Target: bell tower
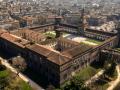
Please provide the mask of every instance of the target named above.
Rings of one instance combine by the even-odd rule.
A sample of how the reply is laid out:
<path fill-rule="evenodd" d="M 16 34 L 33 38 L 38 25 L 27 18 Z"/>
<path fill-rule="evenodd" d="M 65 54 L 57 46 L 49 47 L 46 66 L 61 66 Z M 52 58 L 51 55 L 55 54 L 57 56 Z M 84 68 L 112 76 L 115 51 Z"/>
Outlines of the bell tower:
<path fill-rule="evenodd" d="M 60 26 L 62 17 L 60 16 L 56 16 L 55 19 L 55 24 L 54 29 L 56 33 L 56 38 L 59 38 L 61 35 L 60 31 L 57 31 L 57 30 L 59 27 Z"/>
<path fill-rule="evenodd" d="M 84 31 L 86 30 L 87 23 L 85 13 L 85 9 L 84 7 L 81 11 L 81 12 L 80 25 L 78 27 L 78 32 L 80 35 L 84 35 Z"/>

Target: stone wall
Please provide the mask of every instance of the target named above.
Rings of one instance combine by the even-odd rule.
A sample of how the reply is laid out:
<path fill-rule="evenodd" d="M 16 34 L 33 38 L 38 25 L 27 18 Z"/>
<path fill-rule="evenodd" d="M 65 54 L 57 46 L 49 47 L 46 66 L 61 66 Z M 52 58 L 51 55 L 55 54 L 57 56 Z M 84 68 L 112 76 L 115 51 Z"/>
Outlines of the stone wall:
<path fill-rule="evenodd" d="M 115 37 L 112 37 L 105 41 L 100 45 L 92 49 L 85 52 L 80 55 L 79 55 L 74 58 L 69 62 L 61 66 L 60 69 L 61 73 L 60 71 L 60 82 L 61 84 L 65 82 L 63 81 L 69 80 L 70 79 L 73 74 L 74 76 L 74 73 L 79 71 L 83 68 L 90 64 L 92 62 L 96 60 L 100 60 L 99 57 L 100 59 L 100 54 L 101 50 L 108 48 L 112 48 L 117 46 L 118 45 L 118 41 L 119 41 L 117 36 L 113 36 Z"/>

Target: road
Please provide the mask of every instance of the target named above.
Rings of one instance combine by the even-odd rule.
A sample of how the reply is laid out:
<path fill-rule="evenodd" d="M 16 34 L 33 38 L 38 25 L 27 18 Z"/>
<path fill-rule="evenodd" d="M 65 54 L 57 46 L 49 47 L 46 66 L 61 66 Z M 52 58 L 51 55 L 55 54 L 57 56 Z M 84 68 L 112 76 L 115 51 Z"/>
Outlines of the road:
<path fill-rule="evenodd" d="M 4 59 L 0 57 L 0 60 L 3 65 L 4 65 L 10 70 L 14 73 L 18 75 L 21 79 L 28 83 L 29 83 L 30 86 L 35 90 L 45 90 L 37 84 L 29 78 L 21 73 L 19 72 L 8 63 L 6 59 L 5 61 Z"/>

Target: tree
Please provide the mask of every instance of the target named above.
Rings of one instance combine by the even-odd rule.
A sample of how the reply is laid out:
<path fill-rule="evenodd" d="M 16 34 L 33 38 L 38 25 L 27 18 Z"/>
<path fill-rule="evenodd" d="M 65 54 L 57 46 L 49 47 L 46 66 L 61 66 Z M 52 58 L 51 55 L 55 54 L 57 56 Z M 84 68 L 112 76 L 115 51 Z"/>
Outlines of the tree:
<path fill-rule="evenodd" d="M 22 72 L 23 71 L 27 68 L 27 64 L 25 59 L 23 57 L 19 56 L 18 56 L 12 59 L 12 65 L 18 69 L 18 70 Z"/>
<path fill-rule="evenodd" d="M 5 87 L 9 85 L 8 79 L 5 77 L 0 77 L 0 90 L 4 90 Z"/>
<path fill-rule="evenodd" d="M 84 81 L 82 80 L 78 77 L 73 77 L 70 81 L 70 82 L 65 85 L 64 90 L 91 90 L 89 88 L 84 85 Z"/>
<path fill-rule="evenodd" d="M 109 67 L 105 70 L 104 75 L 107 75 L 109 77 L 115 76 L 114 75 L 116 68 L 116 62 L 115 64 L 114 62 L 110 64 L 110 67 Z"/>

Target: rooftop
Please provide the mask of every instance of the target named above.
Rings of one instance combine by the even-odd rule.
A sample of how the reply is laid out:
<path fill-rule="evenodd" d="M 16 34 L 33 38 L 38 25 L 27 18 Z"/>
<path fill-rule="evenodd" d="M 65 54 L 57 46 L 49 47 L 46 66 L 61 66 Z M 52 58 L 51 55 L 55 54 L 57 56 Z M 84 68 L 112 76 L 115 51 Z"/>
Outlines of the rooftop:
<path fill-rule="evenodd" d="M 44 56 L 49 60 L 54 63 L 58 65 L 62 65 L 66 63 L 67 62 L 71 61 L 73 57 L 78 55 L 79 53 L 79 55 L 88 50 L 92 48 L 93 47 L 87 46 L 89 45 L 81 44 L 79 45 L 64 51 L 60 53 L 61 52 L 55 52 L 54 50 L 50 50 L 50 49 L 44 47 L 44 45 L 35 44 L 29 47 L 27 47 L 28 49 L 37 53 Z"/>
<path fill-rule="evenodd" d="M 31 45 L 27 45 L 29 44 L 29 41 L 21 38 L 18 34 L 18 36 L 8 33 L 3 33 L 1 36 L 1 38 L 5 39 L 10 42 L 13 43 L 18 46 L 23 48 L 27 47 L 26 48 L 29 50 L 36 53 L 37 55 L 41 55 L 47 58 L 48 61 L 49 59 L 49 61 L 54 63 L 58 65 L 62 65 L 70 61 L 76 56 L 80 55 L 85 52 L 93 48 L 92 46 L 81 43 L 80 43 L 70 40 L 60 37 L 61 38 L 56 38 L 55 41 L 54 40 L 44 44 L 40 44 L 36 43 Z M 24 30 L 18 30 L 17 33 L 25 33 L 25 34 L 30 36 L 31 38 L 35 38 L 37 36 L 43 37 L 45 36 L 41 33 L 38 33 L 34 31 L 26 29 Z M 56 42 L 58 43 L 58 46 L 53 48 L 50 48 L 49 45 L 45 45 L 47 44 L 51 44 L 51 43 L 55 44 L 53 43 Z M 59 51 L 59 48 L 60 46 L 60 49 L 64 49 Z M 57 45 L 56 43 L 55 45 Z"/>
<path fill-rule="evenodd" d="M 19 46 L 23 48 L 25 47 L 25 45 L 29 44 L 29 41 L 25 40 L 21 38 L 8 33 L 4 33 L 1 35 L 1 39 L 2 38 L 6 40 Z"/>
<path fill-rule="evenodd" d="M 0 28 L 0 35 L 8 31 L 5 30 Z"/>
<path fill-rule="evenodd" d="M 92 49 L 92 47 L 88 45 L 81 43 L 81 44 L 75 47 L 70 49 L 63 52 L 62 53 L 62 54 L 67 56 L 71 58 L 73 58 L 78 55 L 79 55 L 88 50 Z"/>

